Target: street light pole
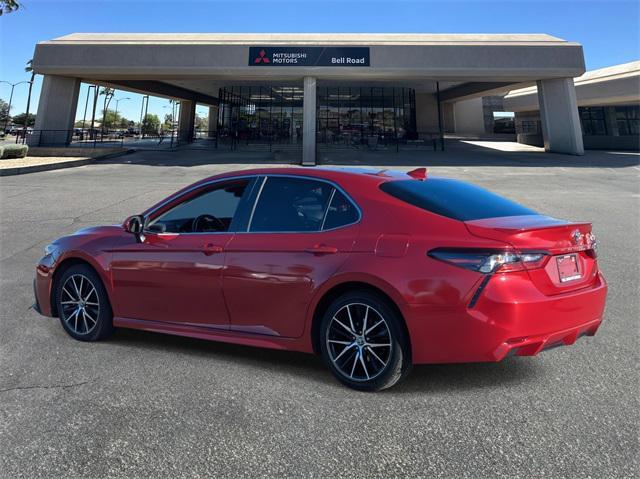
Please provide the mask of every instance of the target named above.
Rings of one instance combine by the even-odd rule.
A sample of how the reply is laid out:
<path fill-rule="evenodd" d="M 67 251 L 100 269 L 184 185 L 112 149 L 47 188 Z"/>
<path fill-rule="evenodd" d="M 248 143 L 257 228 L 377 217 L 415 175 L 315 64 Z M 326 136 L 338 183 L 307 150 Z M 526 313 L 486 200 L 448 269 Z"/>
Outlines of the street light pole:
<path fill-rule="evenodd" d="M 15 86 L 25 83 L 31 83 L 28 81 L 23 81 L 15 83 L 11 83 L 7 81 L 0 81 L 0 83 L 5 83 L 9 85 L 11 85 L 11 89 L 10 98 L 8 105 L 7 117 L 6 117 L 4 126 L 3 131 L 4 132 L 6 131 L 10 115 L 10 112 L 12 103 L 12 99 Z"/>
<path fill-rule="evenodd" d="M 130 100 L 129 96 L 124 98 L 117 99 L 115 100 L 116 104 L 115 113 L 114 117 L 116 122 L 118 118 L 118 106 L 120 101 L 129 100 Z"/>

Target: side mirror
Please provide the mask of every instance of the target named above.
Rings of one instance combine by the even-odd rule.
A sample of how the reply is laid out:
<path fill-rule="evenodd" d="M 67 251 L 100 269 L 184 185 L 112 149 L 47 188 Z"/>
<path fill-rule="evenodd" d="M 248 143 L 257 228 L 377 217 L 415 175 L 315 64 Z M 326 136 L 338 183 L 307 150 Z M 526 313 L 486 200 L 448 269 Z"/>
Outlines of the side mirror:
<path fill-rule="evenodd" d="M 145 220 L 142 215 L 134 215 L 126 219 L 123 225 L 124 229 L 128 232 L 133 234 L 136 238 L 138 242 L 142 242 L 144 239 L 143 233 Z"/>

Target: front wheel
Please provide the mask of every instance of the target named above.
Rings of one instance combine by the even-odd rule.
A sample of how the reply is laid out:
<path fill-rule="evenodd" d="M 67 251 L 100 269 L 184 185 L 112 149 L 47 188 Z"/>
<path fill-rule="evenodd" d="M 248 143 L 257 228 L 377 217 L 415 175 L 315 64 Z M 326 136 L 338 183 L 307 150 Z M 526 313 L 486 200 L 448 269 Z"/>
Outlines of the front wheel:
<path fill-rule="evenodd" d="M 58 314 L 63 327 L 68 334 L 75 339 L 83 341 L 95 341 L 106 338 L 113 333 L 112 312 L 106 291 L 98 274 L 89 265 L 79 264 L 71 267 L 64 271 L 56 285 L 55 295 Z"/>
<path fill-rule="evenodd" d="M 321 351 L 326 364 L 339 381 L 352 388 L 365 391 L 377 391 L 391 387 L 407 374 L 411 366 L 408 344 L 399 315 L 387 302 L 368 292 L 354 291 L 343 295 L 334 301 L 324 314 L 321 325 Z"/>

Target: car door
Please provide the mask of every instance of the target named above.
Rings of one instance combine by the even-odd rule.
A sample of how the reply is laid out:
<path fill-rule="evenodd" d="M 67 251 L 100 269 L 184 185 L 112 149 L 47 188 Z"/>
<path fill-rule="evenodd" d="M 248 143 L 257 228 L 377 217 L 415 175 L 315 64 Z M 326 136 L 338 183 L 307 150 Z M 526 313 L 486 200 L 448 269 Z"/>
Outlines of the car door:
<path fill-rule="evenodd" d="M 263 178 L 260 186 L 256 185 L 257 197 L 246 233 L 238 232 L 227 245 L 223 284 L 232 330 L 285 337 L 297 337 L 302 336 L 307 309 L 316 289 L 335 273 L 351 252 L 357 234 L 360 215 L 358 208 L 336 185 L 315 178 L 273 175 Z"/>
<path fill-rule="evenodd" d="M 114 315 L 132 319 L 168 322 L 228 329 L 229 319 L 222 290 L 222 272 L 225 260 L 225 248 L 233 237 L 237 222 L 245 208 L 243 200 L 254 179 L 245 178 L 224 181 L 206 185 L 185 194 L 150 215 L 142 241 L 120 246 L 114 250 L 112 266 Z"/>

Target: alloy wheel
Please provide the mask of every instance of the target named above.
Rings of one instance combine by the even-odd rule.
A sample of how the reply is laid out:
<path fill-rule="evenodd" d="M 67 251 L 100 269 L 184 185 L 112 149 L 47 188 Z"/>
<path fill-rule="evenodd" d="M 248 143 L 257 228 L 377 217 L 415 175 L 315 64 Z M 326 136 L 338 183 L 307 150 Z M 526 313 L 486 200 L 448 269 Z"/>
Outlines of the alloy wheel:
<path fill-rule="evenodd" d="M 95 287 L 91 281 L 83 274 L 73 274 L 67 278 L 61 289 L 61 296 L 60 301 L 61 309 L 60 314 L 68 328 L 78 335 L 85 335 L 91 332 L 96 326 L 98 321 L 100 310 L 99 296 Z"/>
<path fill-rule="evenodd" d="M 363 303 L 350 303 L 340 308 L 331 319 L 328 326 L 326 337 L 326 344 L 330 359 L 337 370 L 347 378 L 354 381 L 369 381 L 380 375 L 386 368 L 391 358 L 392 350 L 392 341 L 391 332 L 386 320 L 375 308 Z"/>

